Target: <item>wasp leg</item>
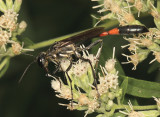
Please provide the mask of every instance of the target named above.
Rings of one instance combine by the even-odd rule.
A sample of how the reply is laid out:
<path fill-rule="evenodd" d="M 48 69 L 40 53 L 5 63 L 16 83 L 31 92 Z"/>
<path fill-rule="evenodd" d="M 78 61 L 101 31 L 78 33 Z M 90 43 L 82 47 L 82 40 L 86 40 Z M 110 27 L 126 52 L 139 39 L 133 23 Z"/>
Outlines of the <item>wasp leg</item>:
<path fill-rule="evenodd" d="M 58 63 L 55 70 L 54 69 L 53 74 L 56 74 L 59 69 L 60 71 L 60 66 L 61 68 L 60 63 Z"/>
<path fill-rule="evenodd" d="M 94 84 L 99 98 L 100 96 L 100 95 L 98 91 L 97 83 L 95 70 L 94 69 L 90 60 L 78 55 L 77 58 L 78 58 L 84 61 L 89 63 L 90 64 L 93 75 L 94 79 Z"/>
<path fill-rule="evenodd" d="M 93 42 L 88 46 L 85 48 L 84 49 L 84 50 L 88 50 L 92 48 L 94 46 L 100 43 L 101 44 L 100 48 L 102 48 L 103 44 L 103 40 L 102 39 L 98 39 L 100 40 L 97 40 Z"/>
<path fill-rule="evenodd" d="M 69 80 L 71 89 L 71 97 L 72 95 L 71 99 L 72 97 L 71 102 L 71 108 L 73 108 L 73 92 L 72 81 L 68 73 L 69 69 L 70 70 L 72 66 L 72 60 L 70 60 L 70 64 L 66 70 L 67 71 L 64 71 L 66 74 Z"/>
<path fill-rule="evenodd" d="M 97 53 L 97 57 L 96 55 L 97 59 L 95 67 L 96 72 L 97 71 L 99 59 L 100 57 L 103 45 L 103 41 L 104 40 L 100 39 L 98 40 L 97 40 L 90 44 L 90 45 L 83 49 L 83 52 L 85 50 L 89 50 L 90 49 L 96 45 L 100 43 L 100 47 Z"/>
<path fill-rule="evenodd" d="M 45 67 L 44 68 L 46 72 L 46 76 L 49 77 L 55 78 L 59 80 L 58 81 L 60 82 L 60 87 L 61 89 L 61 81 L 59 79 L 59 77 L 53 74 L 51 75 L 47 66 Z"/>

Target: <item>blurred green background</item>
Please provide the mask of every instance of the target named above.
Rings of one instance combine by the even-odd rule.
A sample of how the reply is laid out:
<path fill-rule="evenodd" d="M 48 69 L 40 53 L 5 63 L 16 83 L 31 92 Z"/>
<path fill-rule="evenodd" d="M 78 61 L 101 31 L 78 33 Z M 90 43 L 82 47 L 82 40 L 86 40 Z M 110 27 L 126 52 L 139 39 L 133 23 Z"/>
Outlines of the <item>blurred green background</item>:
<path fill-rule="evenodd" d="M 51 87 L 51 78 L 45 77 L 45 71 L 39 67 L 36 63 L 31 66 L 24 77 L 21 83 L 17 83 L 24 70 L 29 63 L 33 61 L 32 57 L 25 55 L 21 55 L 15 57 L 11 59 L 10 67 L 4 76 L 0 80 L 0 117 L 61 117 L 66 116 L 79 117 L 83 117 L 85 112 L 72 111 L 66 110 L 66 107 L 59 106 L 58 103 L 68 103 L 63 100 L 56 97 L 54 91 Z M 22 6 L 19 15 L 19 20 L 25 20 L 28 25 L 27 29 L 20 38 L 26 37 L 30 39 L 35 43 L 50 39 L 56 37 L 68 34 L 92 27 L 92 19 L 90 15 L 91 13 L 95 13 L 92 8 L 93 3 L 89 0 L 23 0 Z M 132 65 L 124 65 L 125 73 L 130 76 L 139 78 L 147 80 L 150 80 L 157 75 L 158 71 L 156 70 L 150 74 L 146 74 L 148 69 L 148 62 L 154 58 L 150 58 L 138 66 L 137 71 L 131 71 Z M 120 46 L 128 43 L 122 39 L 122 36 L 109 36 L 107 41 L 105 39 L 105 45 L 103 51 L 107 52 L 112 50 L 113 46 L 117 47 L 116 48 L 116 55 L 119 61 L 126 61 L 125 57 L 120 56 L 120 53 L 125 53 Z M 148 17 L 147 21 L 143 21 L 148 27 L 152 27 L 153 21 L 151 17 Z M 29 53 L 35 56 L 41 51 L 45 51 L 48 47 L 46 48 L 39 49 Z M 146 22 L 150 20 L 151 24 Z M 110 50 L 105 49 L 110 47 Z"/>

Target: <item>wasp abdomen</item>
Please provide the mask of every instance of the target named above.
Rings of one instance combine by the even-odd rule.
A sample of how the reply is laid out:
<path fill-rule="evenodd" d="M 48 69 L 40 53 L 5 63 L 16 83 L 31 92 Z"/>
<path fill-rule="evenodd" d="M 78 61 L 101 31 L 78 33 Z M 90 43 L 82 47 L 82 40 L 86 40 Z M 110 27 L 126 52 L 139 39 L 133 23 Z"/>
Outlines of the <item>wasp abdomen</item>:
<path fill-rule="evenodd" d="M 138 25 L 128 25 L 126 26 L 118 27 L 119 31 L 119 34 L 128 34 L 126 35 L 131 34 L 136 34 L 148 32 L 150 31 L 144 26 Z"/>

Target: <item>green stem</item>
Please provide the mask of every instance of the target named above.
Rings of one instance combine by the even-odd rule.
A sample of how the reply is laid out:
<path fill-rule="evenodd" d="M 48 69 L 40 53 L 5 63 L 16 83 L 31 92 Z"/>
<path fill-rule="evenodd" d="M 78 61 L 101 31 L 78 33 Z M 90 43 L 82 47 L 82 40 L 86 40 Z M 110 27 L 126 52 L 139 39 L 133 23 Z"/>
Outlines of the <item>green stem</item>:
<path fill-rule="evenodd" d="M 133 109 L 136 110 L 148 110 L 157 109 L 157 105 L 150 105 L 148 106 L 133 106 Z M 129 105 L 117 105 L 116 104 L 115 109 L 127 109 L 125 108 L 130 109 L 131 109 Z"/>
<path fill-rule="evenodd" d="M 126 109 L 131 110 L 131 107 L 128 105 L 116 105 L 116 104 L 111 108 L 113 109 L 109 112 L 106 112 L 105 115 L 112 116 L 114 114 L 115 110 L 119 110 L 120 109 L 125 110 Z M 157 105 L 150 105 L 148 106 L 133 106 L 133 109 L 136 110 L 150 110 L 157 109 Z"/>
<path fill-rule="evenodd" d="M 157 9 L 159 13 L 160 11 L 160 0 L 157 0 Z"/>

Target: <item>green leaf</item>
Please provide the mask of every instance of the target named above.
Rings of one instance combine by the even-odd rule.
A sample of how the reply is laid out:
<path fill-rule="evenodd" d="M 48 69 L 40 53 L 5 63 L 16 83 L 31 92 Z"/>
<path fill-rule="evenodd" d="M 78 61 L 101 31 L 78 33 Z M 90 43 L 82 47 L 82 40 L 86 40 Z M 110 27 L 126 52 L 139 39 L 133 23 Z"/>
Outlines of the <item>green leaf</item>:
<path fill-rule="evenodd" d="M 136 98 L 137 97 L 131 96 L 125 96 L 123 103 L 123 104 L 128 105 L 129 99 L 131 101 L 132 105 L 137 106 L 139 106 L 138 102 Z"/>
<path fill-rule="evenodd" d="M 130 77 L 125 76 L 121 76 L 120 79 L 121 80 L 123 80 L 127 78 L 128 80 L 128 86 L 127 91 L 126 93 L 130 95 L 144 98 L 152 98 L 152 96 L 159 97 L 160 97 L 160 84 L 155 82 L 151 82 L 142 80 L 138 80 Z"/>
<path fill-rule="evenodd" d="M 127 116 L 119 112 L 115 113 L 114 114 L 112 117 L 125 117 Z"/>
<path fill-rule="evenodd" d="M 8 68 L 9 67 L 10 59 L 11 58 L 7 57 L 4 59 L 3 60 L 0 65 L 0 78 L 4 75 Z"/>
<path fill-rule="evenodd" d="M 113 49 L 114 45 L 113 47 L 112 44 L 110 44 L 113 38 L 112 37 L 108 37 L 104 39 L 103 47 L 100 59 L 100 65 L 105 65 L 105 63 L 108 59 L 112 58 L 113 54 Z M 121 65 L 119 61 L 116 59 L 117 63 L 116 61 L 116 67 L 115 65 L 117 72 L 118 70 L 119 74 L 124 75 L 125 75 L 125 74 Z M 116 47 L 115 49 L 115 59 L 116 57 L 116 51 L 117 53 Z"/>
<path fill-rule="evenodd" d="M 128 78 L 127 78 L 125 79 L 124 79 L 120 87 L 122 90 L 121 105 L 123 103 L 125 95 L 127 91 L 128 83 Z"/>
<path fill-rule="evenodd" d="M 150 68 L 148 69 L 147 73 L 149 73 L 149 74 L 153 72 L 159 68 L 160 68 L 160 64 L 156 61 L 155 62 L 151 64 Z"/>
<path fill-rule="evenodd" d="M 24 44 L 25 47 L 28 46 L 34 45 L 34 42 L 28 38 L 26 37 L 22 39 L 20 39 L 20 41 L 25 43 Z"/>
<path fill-rule="evenodd" d="M 12 9 L 13 7 L 13 0 L 6 0 L 6 3 L 7 9 Z"/>
<path fill-rule="evenodd" d="M 22 1 L 23 0 L 15 0 L 14 3 L 14 11 L 16 11 L 18 13 L 21 7 Z"/>
<path fill-rule="evenodd" d="M 7 7 L 4 1 L 2 0 L 0 0 L 0 11 L 4 13 L 7 9 Z"/>

